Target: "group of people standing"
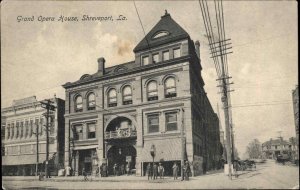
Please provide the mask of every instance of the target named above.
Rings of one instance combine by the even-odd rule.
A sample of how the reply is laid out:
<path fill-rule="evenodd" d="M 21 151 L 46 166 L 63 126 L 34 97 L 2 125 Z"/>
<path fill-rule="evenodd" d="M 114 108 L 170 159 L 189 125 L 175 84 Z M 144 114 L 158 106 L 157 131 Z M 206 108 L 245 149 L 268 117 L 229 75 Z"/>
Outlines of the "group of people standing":
<path fill-rule="evenodd" d="M 125 167 L 124 164 L 121 164 L 119 167 L 116 162 L 113 167 L 113 172 L 115 176 L 120 175 L 124 175 L 126 173 L 128 176 L 130 173 L 130 164 L 128 163 L 127 162 Z"/>
<path fill-rule="evenodd" d="M 153 165 L 153 167 L 151 163 L 148 163 L 146 170 L 146 173 L 148 177 L 148 181 L 150 179 L 156 180 L 159 175 L 161 180 L 162 179 L 164 178 L 164 174 L 165 170 L 161 162 L 158 166 L 155 162 Z M 183 170 L 184 174 L 182 180 L 189 180 L 189 176 L 191 172 L 190 166 L 188 161 L 186 161 L 183 167 Z M 176 162 L 175 161 L 172 167 L 173 176 L 174 180 L 178 179 L 179 166 L 178 166 Z"/>

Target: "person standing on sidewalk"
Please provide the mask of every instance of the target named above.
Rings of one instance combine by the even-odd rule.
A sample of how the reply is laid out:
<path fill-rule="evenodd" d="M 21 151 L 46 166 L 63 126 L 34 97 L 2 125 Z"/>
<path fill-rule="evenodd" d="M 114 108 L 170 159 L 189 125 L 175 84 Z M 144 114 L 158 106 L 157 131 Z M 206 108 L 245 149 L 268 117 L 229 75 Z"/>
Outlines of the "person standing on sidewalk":
<path fill-rule="evenodd" d="M 124 175 L 125 172 L 123 171 L 125 171 L 124 164 L 121 164 L 120 168 L 121 172 L 120 171 L 121 175 Z"/>
<path fill-rule="evenodd" d="M 177 164 L 176 163 L 175 161 L 173 166 L 173 168 L 172 166 L 174 180 L 177 179 L 178 175 L 178 172 L 179 168 Z"/>
<path fill-rule="evenodd" d="M 153 180 L 157 179 L 158 171 L 158 167 L 155 163 L 153 166 Z"/>
<path fill-rule="evenodd" d="M 158 170 L 159 176 L 160 174 L 160 179 L 164 178 L 164 168 L 161 163 L 159 163 Z"/>
<path fill-rule="evenodd" d="M 113 167 L 113 171 L 115 176 L 117 176 L 117 164 L 115 163 Z"/>
<path fill-rule="evenodd" d="M 87 171 L 86 173 L 85 169 L 84 167 L 82 173 L 84 177 L 84 181 L 89 181 L 87 177 Z"/>
<path fill-rule="evenodd" d="M 184 168 L 186 170 L 184 172 L 185 176 L 185 180 L 188 181 L 189 181 L 189 177 L 191 169 L 190 171 L 190 168 L 189 163 L 187 160 Z"/>
<path fill-rule="evenodd" d="M 149 162 L 146 169 L 147 177 L 148 175 L 148 181 L 150 177 L 151 180 L 152 178 L 152 168 L 150 163 Z"/>
<path fill-rule="evenodd" d="M 126 170 L 128 176 L 130 172 L 130 164 L 129 161 L 126 165 Z"/>

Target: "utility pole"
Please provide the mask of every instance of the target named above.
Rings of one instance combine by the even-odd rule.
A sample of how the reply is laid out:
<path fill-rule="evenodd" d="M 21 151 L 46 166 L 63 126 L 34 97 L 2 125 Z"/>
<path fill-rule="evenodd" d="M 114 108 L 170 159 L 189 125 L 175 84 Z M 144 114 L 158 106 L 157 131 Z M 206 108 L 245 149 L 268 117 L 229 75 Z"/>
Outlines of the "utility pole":
<path fill-rule="evenodd" d="M 220 56 L 221 64 L 221 77 L 216 79 L 222 83 L 217 87 L 221 87 L 222 93 L 221 101 L 223 102 L 224 113 L 225 123 L 226 141 L 227 161 L 228 166 L 229 178 L 232 179 L 232 169 L 231 171 L 232 165 L 232 144 L 231 140 L 232 140 L 230 120 L 229 111 L 229 102 L 228 98 L 229 94 L 228 93 L 232 91 L 227 87 L 231 84 L 234 84 L 227 81 L 232 77 L 230 77 L 225 74 L 224 55 L 229 54 L 226 52 L 223 53 L 221 42 L 220 40 L 219 43 L 219 50 L 215 50 L 215 52 L 219 51 L 220 54 L 215 56 Z"/>
<path fill-rule="evenodd" d="M 34 175 L 38 176 L 38 172 L 39 158 L 39 134 L 40 136 L 39 130 L 38 123 L 35 123 L 36 128 L 36 132 L 34 132 L 32 133 L 36 135 L 36 174 Z"/>
<path fill-rule="evenodd" d="M 45 125 L 46 129 L 46 159 L 45 172 L 46 178 L 49 178 L 48 164 L 49 158 L 49 128 L 48 130 L 49 124 L 49 120 L 50 112 L 48 111 L 52 110 L 50 111 L 55 111 L 55 106 L 51 104 L 55 103 L 53 102 L 49 99 L 47 99 L 45 100 L 40 102 L 42 106 L 42 108 L 45 108 L 47 110 L 45 115 L 46 119 L 46 127 Z"/>
<path fill-rule="evenodd" d="M 182 119 L 181 124 L 181 147 L 182 145 L 181 149 L 182 147 L 181 154 L 181 180 L 185 179 L 184 178 L 184 174 L 183 171 L 184 173 L 183 169 L 184 163 L 185 147 L 184 131 L 184 110 L 182 107 L 182 116 L 181 121 Z"/>

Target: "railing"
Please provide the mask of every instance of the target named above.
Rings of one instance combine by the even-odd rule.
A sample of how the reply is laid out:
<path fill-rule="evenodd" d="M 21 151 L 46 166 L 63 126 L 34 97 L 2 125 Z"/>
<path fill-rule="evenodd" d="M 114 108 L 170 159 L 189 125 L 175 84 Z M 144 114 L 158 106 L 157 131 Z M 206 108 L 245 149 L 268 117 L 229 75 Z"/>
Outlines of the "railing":
<path fill-rule="evenodd" d="M 136 131 L 129 128 L 130 129 L 121 129 L 114 131 L 105 132 L 105 139 L 117 139 L 121 138 L 136 137 L 137 134 Z"/>

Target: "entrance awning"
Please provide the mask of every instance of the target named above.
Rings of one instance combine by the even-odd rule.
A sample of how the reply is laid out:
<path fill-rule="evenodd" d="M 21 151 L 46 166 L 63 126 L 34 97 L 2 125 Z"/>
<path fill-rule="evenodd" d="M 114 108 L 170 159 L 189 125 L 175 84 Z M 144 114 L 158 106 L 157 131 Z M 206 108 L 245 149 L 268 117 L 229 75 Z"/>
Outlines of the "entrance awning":
<path fill-rule="evenodd" d="M 180 160 L 181 158 L 181 140 L 178 138 L 174 138 L 170 139 L 156 139 L 158 140 L 145 141 L 145 143 L 144 147 L 142 151 L 142 161 L 145 162 L 152 162 L 152 157 L 150 153 L 151 148 L 152 144 L 155 145 L 156 151 L 155 159 L 154 160 L 155 162 L 159 162 L 160 160 L 169 161 Z"/>
<path fill-rule="evenodd" d="M 14 155 L 16 156 L 10 155 L 6 156 L 2 156 L 2 165 L 21 165 L 32 164 L 36 164 L 36 154 L 31 154 L 33 155 Z M 43 163 L 46 159 L 46 154 L 39 154 L 39 163 Z M 50 155 L 49 153 L 49 157 L 50 159 Z"/>

